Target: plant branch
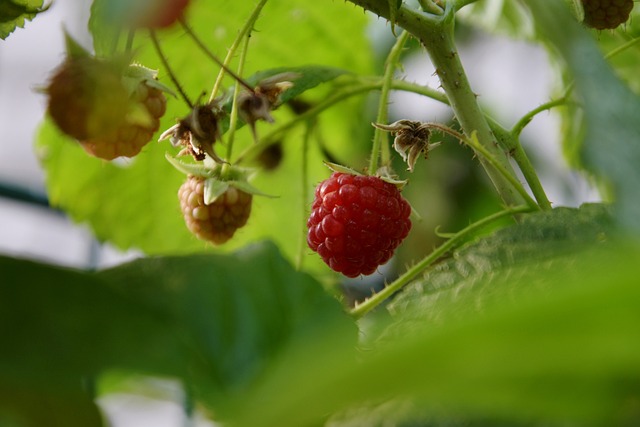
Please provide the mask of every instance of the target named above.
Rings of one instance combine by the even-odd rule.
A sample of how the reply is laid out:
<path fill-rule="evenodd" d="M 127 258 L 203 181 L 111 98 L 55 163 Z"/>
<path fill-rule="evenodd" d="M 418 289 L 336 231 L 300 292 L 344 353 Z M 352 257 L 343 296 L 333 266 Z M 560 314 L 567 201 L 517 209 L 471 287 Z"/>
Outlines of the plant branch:
<path fill-rule="evenodd" d="M 220 70 L 213 87 L 209 98 L 209 102 L 213 102 L 219 92 L 225 73 L 225 71 L 244 37 L 251 31 L 263 8 L 268 0 L 260 0 L 243 26 L 238 33 L 234 41 L 228 49 L 227 54 L 222 62 L 225 67 Z"/>
<path fill-rule="evenodd" d="M 453 32 L 455 11 L 451 2 L 446 2 L 445 13 L 441 16 L 432 15 L 409 9 L 405 4 L 397 11 L 395 23 L 419 39 L 428 52 L 453 111 L 467 136 L 477 132 L 479 142 L 503 168 L 509 175 L 516 176 L 505 152 L 501 150 L 471 88 L 455 46 Z M 494 165 L 483 156 L 480 161 L 504 203 L 509 206 L 519 206 L 525 201 L 520 194 Z M 389 19 L 389 2 L 382 0 L 349 0 L 349 1 L 388 19 Z"/>
<path fill-rule="evenodd" d="M 442 256 L 458 245 L 474 232 L 499 219 L 509 216 L 530 212 L 533 210 L 530 206 L 517 206 L 519 207 L 509 208 L 484 218 L 468 226 L 455 234 L 449 239 L 412 267 L 407 270 L 404 274 L 383 289 L 352 309 L 350 314 L 357 318 L 361 317 L 375 308 L 396 292 L 402 288 Z"/>
<path fill-rule="evenodd" d="M 186 93 L 183 89 L 176 77 L 166 57 L 162 51 L 155 32 L 152 28 L 150 31 L 150 37 L 157 54 L 166 70 L 169 77 L 173 83 L 179 93 L 183 99 L 190 109 L 194 109 L 194 105 L 191 101 Z"/>
<path fill-rule="evenodd" d="M 405 30 L 397 39 L 394 45 L 390 51 L 385 64 L 385 72 L 383 76 L 376 123 L 388 123 L 388 104 L 389 96 L 393 81 L 394 74 L 400 59 L 401 54 L 405 44 L 409 37 L 409 33 Z M 387 166 L 390 162 L 390 152 L 388 144 L 388 132 L 375 128 L 369 167 L 369 173 L 375 173 L 378 169 L 378 165 L 379 155 L 383 166 Z"/>

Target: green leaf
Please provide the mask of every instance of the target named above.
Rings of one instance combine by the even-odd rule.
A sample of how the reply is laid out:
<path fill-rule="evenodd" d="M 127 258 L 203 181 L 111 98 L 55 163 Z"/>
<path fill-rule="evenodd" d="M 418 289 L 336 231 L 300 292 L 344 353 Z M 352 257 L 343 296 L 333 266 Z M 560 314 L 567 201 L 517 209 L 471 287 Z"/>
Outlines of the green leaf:
<path fill-rule="evenodd" d="M 135 159 L 108 163 L 88 157 L 75 143 L 64 138 L 46 121 L 38 137 L 38 147 L 47 176 L 47 185 L 52 203 L 68 212 L 75 221 L 88 223 L 100 240 L 108 240 L 120 248 L 137 248 L 151 254 L 182 253 L 211 248 L 190 234 L 182 219 L 176 194 L 184 178 L 164 158 L 165 150 L 173 150 L 168 143 L 149 143 Z M 327 83 L 346 73 L 370 74 L 372 65 L 370 47 L 364 31 L 369 20 L 358 9 L 346 7 L 341 3 L 311 2 L 300 0 L 267 3 L 252 35 L 249 47 L 246 74 L 262 78 L 284 71 L 295 71 L 301 74 L 294 87 L 283 94 L 284 101 L 304 93 L 305 101 L 314 104 L 325 98 L 332 89 Z M 301 200 L 303 154 L 308 157 L 308 182 L 315 184 L 327 176 L 328 172 L 321 163 L 322 150 L 314 145 L 304 154 L 300 148 L 304 130 L 300 125 L 282 135 L 283 159 L 277 170 L 258 174 L 252 184 L 266 193 L 279 195 L 279 199 L 256 198 L 249 223 L 237 232 L 233 240 L 217 250 L 230 251 L 264 238 L 276 241 L 289 260 L 297 257 L 300 244 L 304 239 L 306 215 L 302 207 L 311 202 Z M 253 8 L 254 2 L 193 1 L 188 11 L 189 24 L 217 56 L 222 57 Z M 212 87 L 219 70 L 179 28 L 158 32 L 163 50 L 187 93 L 194 99 Z M 352 128 L 362 125 L 355 119 L 352 102 L 344 102 L 332 109 L 318 125 L 318 131 L 332 153 L 341 158 L 353 153 Z M 158 69 L 160 81 L 173 87 L 146 34 L 137 32 L 134 46 L 135 60 L 152 69 Z M 90 25 L 97 53 L 111 54 L 114 37 L 102 28 L 101 10 L 108 2 L 95 1 Z M 159 132 L 169 128 L 190 112 L 179 100 L 170 99 Z M 258 123 L 258 134 L 264 135 L 296 116 L 287 108 L 283 107 L 274 112 L 276 124 Z M 249 128 L 236 132 L 234 151 L 237 155 L 254 144 Z M 325 267 L 314 257 L 309 257 L 304 267 L 319 269 Z M 227 78 L 223 84 L 230 86 L 236 83 Z M 215 150 L 221 154 L 225 148 L 216 145 Z"/>
<path fill-rule="evenodd" d="M 208 405 L 216 405 L 223 401 L 233 401 L 271 369 L 284 365 L 298 354 L 309 350 L 328 352 L 330 343 L 354 349 L 357 338 L 355 324 L 344 312 L 341 304 L 325 292 L 321 285 L 310 276 L 296 271 L 284 260 L 274 245 L 265 243 L 232 255 L 206 255 L 142 259 L 112 269 L 91 273 L 58 268 L 33 262 L 0 257 L 0 339 L 4 347 L 0 359 L 0 398 L 10 389 L 14 394 L 11 399 L 0 399 L 0 421 L 5 413 L 19 412 L 33 398 L 39 396 L 52 403 L 69 395 L 69 401 L 58 409 L 64 413 L 66 406 L 82 404 L 78 389 L 82 380 L 99 379 L 99 374 L 113 370 L 184 379 Z"/>
<path fill-rule="evenodd" d="M 366 345 L 357 362 L 350 362 L 340 348 L 313 360 L 313 368 L 274 373 L 247 397 L 234 426 L 288 426 L 311 425 L 326 414 L 365 404 L 411 402 L 436 425 L 455 425 L 466 420 L 497 420 L 506 425 L 532 424 L 557 425 L 634 425 L 639 420 L 632 403 L 640 392 L 640 291 L 637 280 L 640 246 L 616 240 L 606 207 L 588 206 L 579 210 L 559 209 L 534 216 L 522 225 L 516 225 L 461 250 L 453 256 L 463 258 L 446 263 L 453 269 L 430 273 L 395 304 L 397 322 L 408 322 L 402 332 Z M 369 338 L 376 319 L 364 319 L 362 336 Z M 292 393 L 278 393 L 278 390 L 296 390 Z"/>
<path fill-rule="evenodd" d="M 195 377 L 190 379 L 193 385 L 205 390 L 213 400 L 219 399 L 220 395 L 235 394 L 255 381 L 277 363 L 284 363 L 290 351 L 295 352 L 316 345 L 315 340 L 321 341 L 335 332 L 343 344 L 349 343 L 353 349 L 356 338 L 355 324 L 345 314 L 340 304 L 326 293 L 318 282 L 308 275 L 294 271 L 272 244 L 261 244 L 246 249 L 233 255 L 199 255 L 145 259 L 99 273 L 100 277 L 133 299 L 147 303 L 156 309 L 171 316 L 174 323 L 183 329 L 189 341 L 198 345 L 198 360 L 203 364 Z"/>
<path fill-rule="evenodd" d="M 605 60 L 589 32 L 580 26 L 564 3 L 538 0 L 527 1 L 540 31 L 563 57 L 575 82 L 575 91 L 584 110 L 585 120 L 585 137 L 581 150 L 583 163 L 586 169 L 606 183 L 611 183 L 621 222 L 636 231 L 640 230 L 640 203 L 637 197 L 637 189 L 640 185 L 640 173 L 637 167 L 637 162 L 640 157 L 640 146 L 636 143 L 640 138 L 640 123 L 637 119 L 640 115 L 640 97 L 622 82 Z"/>
<path fill-rule="evenodd" d="M 450 258 L 438 264 L 421 278 L 405 288 L 388 306 L 390 312 L 400 317 L 400 325 L 405 328 L 410 320 L 429 323 L 442 321 L 443 312 L 447 312 L 452 304 L 459 307 L 452 315 L 463 315 L 466 309 L 475 310 L 486 305 L 486 300 L 494 297 L 503 298 L 506 293 L 526 292 L 525 288 L 534 289 L 539 285 L 534 279 L 524 284 L 519 279 L 507 283 L 508 289 L 496 289 L 495 280 L 500 277 L 517 277 L 523 274 L 533 277 L 537 274 L 576 261 L 575 249 L 605 241 L 615 232 L 610 207 L 599 204 L 589 204 L 578 209 L 570 208 L 557 208 L 551 211 L 527 215 L 521 224 L 503 228 L 491 235 L 470 243 L 455 251 Z M 547 279 L 541 274 L 542 282 Z M 466 301 L 468 295 L 472 300 Z"/>
<path fill-rule="evenodd" d="M 31 20 L 39 13 L 45 10 L 42 9 L 43 0 L 3 0 L 0 4 L 0 39 L 4 40 L 17 28 L 24 28 L 26 21 Z"/>

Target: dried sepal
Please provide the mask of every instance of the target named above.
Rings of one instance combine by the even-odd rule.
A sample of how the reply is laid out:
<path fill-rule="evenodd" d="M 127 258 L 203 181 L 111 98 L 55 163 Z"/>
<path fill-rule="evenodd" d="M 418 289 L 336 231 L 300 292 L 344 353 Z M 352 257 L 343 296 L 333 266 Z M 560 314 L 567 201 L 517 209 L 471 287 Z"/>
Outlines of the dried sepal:
<path fill-rule="evenodd" d="M 196 105 L 186 117 L 178 121 L 178 123 L 167 130 L 160 135 L 159 142 L 168 139 L 174 147 L 184 147 L 178 155 L 191 155 L 196 161 L 203 161 L 207 155 L 217 163 L 226 163 L 214 152 L 214 143 L 221 139 L 219 121 L 223 113 L 219 108 L 217 102 Z"/>
<path fill-rule="evenodd" d="M 245 90 L 240 93 L 237 100 L 238 104 L 238 109 L 241 119 L 247 123 L 250 127 L 255 141 L 258 141 L 255 124 L 258 120 L 262 120 L 271 123 L 275 122 L 270 112 L 279 106 L 280 100 L 280 96 L 294 85 L 293 80 L 299 77 L 299 73 L 286 72 L 288 73 L 281 73 L 261 81 L 258 84 L 252 91 Z"/>
<path fill-rule="evenodd" d="M 372 123 L 373 126 L 379 129 L 390 132 L 395 136 L 393 147 L 402 157 L 407 164 L 409 171 L 413 171 L 418 158 L 422 153 L 427 160 L 429 151 L 437 145 L 430 144 L 430 137 L 431 133 L 429 124 L 421 122 L 403 119 L 388 125 L 376 123 Z"/>

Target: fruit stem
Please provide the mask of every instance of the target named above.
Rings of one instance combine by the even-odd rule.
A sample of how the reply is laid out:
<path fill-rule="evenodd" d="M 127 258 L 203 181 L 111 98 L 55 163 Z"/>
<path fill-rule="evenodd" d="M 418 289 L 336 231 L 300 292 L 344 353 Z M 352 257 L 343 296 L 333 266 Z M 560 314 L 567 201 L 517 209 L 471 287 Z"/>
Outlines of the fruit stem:
<path fill-rule="evenodd" d="M 235 85 L 230 115 L 230 120 L 227 141 L 227 151 L 226 158 L 227 162 L 231 162 L 235 137 L 235 133 L 237 128 L 239 107 L 238 106 L 238 99 L 241 89 L 240 85 Z M 251 36 L 249 32 L 245 38 L 240 54 L 240 57 L 238 67 L 238 73 L 242 75 L 244 68 L 249 42 Z M 230 163 L 226 163 L 223 165 L 222 176 L 224 177 Z"/>
<path fill-rule="evenodd" d="M 532 206 L 517 206 L 519 207 L 509 208 L 486 217 L 470 225 L 453 235 L 453 236 L 408 270 L 396 280 L 351 310 L 350 314 L 357 318 L 360 318 L 378 306 L 396 292 L 406 285 L 442 256 L 461 243 L 471 234 L 499 219 L 533 211 Z"/>
<path fill-rule="evenodd" d="M 224 66 L 219 72 L 213 87 L 209 98 L 209 102 L 213 102 L 217 96 L 225 74 L 225 71 L 244 37 L 251 31 L 263 8 L 268 0 L 261 0 L 255 7 L 248 19 L 238 33 L 235 39 L 227 51 L 225 58 L 222 63 Z"/>
<path fill-rule="evenodd" d="M 208 57 L 214 62 L 221 67 L 221 68 L 241 85 L 245 87 L 248 91 L 254 92 L 254 88 L 239 75 L 234 72 L 222 61 L 215 55 L 211 51 L 202 41 L 192 30 L 189 26 L 184 17 L 180 17 L 179 21 L 185 31 L 205 54 Z"/>
<path fill-rule="evenodd" d="M 404 31 L 397 39 L 390 51 L 386 59 L 385 66 L 385 72 L 383 77 L 377 115 L 376 123 L 388 123 L 388 109 L 389 97 L 394 75 L 402 53 L 404 46 L 410 35 L 407 31 Z M 383 166 L 388 166 L 391 160 L 388 142 L 388 132 L 375 128 L 368 173 L 375 174 L 378 169 L 378 159 L 380 159 Z"/>
<path fill-rule="evenodd" d="M 188 96 L 183 89 L 176 77 L 166 57 L 162 51 L 155 32 L 153 29 L 150 29 L 150 37 L 154 46 L 155 50 L 161 61 L 166 70 L 169 77 L 175 86 L 182 98 L 189 107 L 190 109 L 194 109 L 194 105 L 191 101 Z"/>

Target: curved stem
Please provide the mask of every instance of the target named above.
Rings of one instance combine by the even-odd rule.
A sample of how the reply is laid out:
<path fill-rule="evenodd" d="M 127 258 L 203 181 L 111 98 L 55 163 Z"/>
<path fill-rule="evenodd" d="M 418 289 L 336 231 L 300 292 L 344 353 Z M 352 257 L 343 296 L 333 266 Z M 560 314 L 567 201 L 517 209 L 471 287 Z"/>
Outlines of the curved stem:
<path fill-rule="evenodd" d="M 159 57 L 168 74 L 169 77 L 175 86 L 181 96 L 190 109 L 194 109 L 194 105 L 191 101 L 186 93 L 183 89 L 172 70 L 171 66 L 170 66 L 166 57 L 162 51 L 155 32 L 152 28 L 150 31 L 150 37 L 157 54 Z"/>
<path fill-rule="evenodd" d="M 228 67 L 224 62 L 217 58 L 195 33 L 194 33 L 185 20 L 184 17 L 180 17 L 179 20 L 182 26 L 185 31 L 205 54 L 208 57 L 215 63 L 221 67 L 226 73 L 230 75 L 240 84 L 249 90 L 253 92 L 254 88 L 249 84 L 241 77 L 230 69 Z"/>
<path fill-rule="evenodd" d="M 394 45 L 390 51 L 385 64 L 385 72 L 383 77 L 376 122 L 386 124 L 388 121 L 388 101 L 394 75 L 404 46 L 409 37 L 409 33 L 405 30 L 397 39 Z M 379 157 L 384 167 L 390 163 L 390 151 L 387 143 L 388 139 L 388 132 L 375 128 L 369 168 L 369 173 L 375 173 L 378 169 L 378 161 Z"/>
<path fill-rule="evenodd" d="M 233 152 L 233 148 L 238 121 L 238 113 L 239 109 L 237 100 L 241 89 L 240 85 L 236 85 L 233 96 L 233 100 L 230 114 L 230 118 L 227 142 L 227 148 L 226 161 L 230 162 L 223 165 L 223 176 L 231 161 L 231 157 Z M 250 34 L 247 34 L 241 51 L 240 60 L 238 66 L 238 73 L 242 75 L 246 58 L 250 38 Z"/>
<path fill-rule="evenodd" d="M 250 16 L 238 33 L 236 38 L 228 49 L 227 54 L 222 62 L 225 66 L 219 72 L 213 87 L 209 98 L 209 102 L 213 102 L 219 92 L 225 73 L 225 71 L 244 37 L 251 31 L 263 8 L 268 0 L 261 0 L 255 7 Z"/>
<path fill-rule="evenodd" d="M 551 109 L 557 106 L 562 105 L 567 103 L 567 99 L 565 97 L 561 97 L 561 98 L 545 103 L 525 114 L 513 127 L 510 132 L 514 136 L 519 136 L 523 130 L 533 119 L 536 115 L 540 113 Z"/>
<path fill-rule="evenodd" d="M 383 289 L 355 307 L 350 314 L 357 318 L 361 317 L 378 306 L 388 298 L 407 284 L 442 256 L 466 239 L 468 235 L 497 220 L 505 217 L 533 211 L 530 206 L 521 206 L 504 210 L 484 218 L 468 226 L 454 235 L 448 240 L 412 267 L 407 270 L 404 274 Z"/>

